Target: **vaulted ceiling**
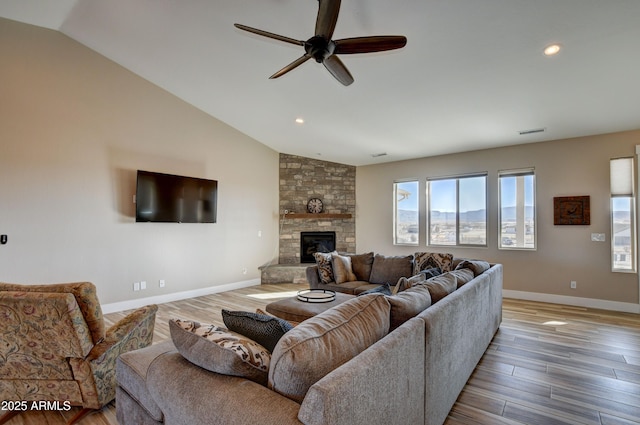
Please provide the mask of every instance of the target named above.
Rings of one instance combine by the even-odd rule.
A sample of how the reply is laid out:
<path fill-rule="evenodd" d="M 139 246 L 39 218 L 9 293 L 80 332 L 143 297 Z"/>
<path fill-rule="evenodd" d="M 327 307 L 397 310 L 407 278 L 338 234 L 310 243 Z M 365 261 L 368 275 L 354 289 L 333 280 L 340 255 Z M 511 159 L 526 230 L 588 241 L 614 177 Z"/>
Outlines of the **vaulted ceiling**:
<path fill-rule="evenodd" d="M 320 65 L 311 60 L 278 79 L 268 80 L 269 76 L 303 54 L 303 48 L 240 31 L 232 24 L 239 23 L 304 41 L 313 35 L 319 1 L 313 0 L 1 0 L 0 17 L 58 30 L 209 114 L 278 151 L 354 165 L 360 165 L 524 143 L 636 129 L 640 128 L 640 0 L 343 0 L 333 39 L 373 35 L 405 35 L 409 41 L 403 49 L 380 53 L 340 56 L 356 80 L 345 88 Z M 542 50 L 552 42 L 562 45 L 559 54 L 547 58 Z M 522 135 L 518 132 L 545 128 L 544 132 Z M 304 118 L 304 124 L 295 123 L 296 118 Z"/>

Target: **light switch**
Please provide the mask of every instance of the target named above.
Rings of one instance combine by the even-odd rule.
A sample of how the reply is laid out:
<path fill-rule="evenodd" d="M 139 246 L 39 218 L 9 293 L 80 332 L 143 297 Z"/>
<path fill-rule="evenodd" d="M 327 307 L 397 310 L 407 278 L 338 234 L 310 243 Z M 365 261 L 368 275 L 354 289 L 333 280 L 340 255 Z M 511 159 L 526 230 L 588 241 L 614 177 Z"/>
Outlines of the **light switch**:
<path fill-rule="evenodd" d="M 606 238 L 605 233 L 592 233 L 591 236 L 591 241 L 598 242 L 605 242 L 606 240 Z"/>

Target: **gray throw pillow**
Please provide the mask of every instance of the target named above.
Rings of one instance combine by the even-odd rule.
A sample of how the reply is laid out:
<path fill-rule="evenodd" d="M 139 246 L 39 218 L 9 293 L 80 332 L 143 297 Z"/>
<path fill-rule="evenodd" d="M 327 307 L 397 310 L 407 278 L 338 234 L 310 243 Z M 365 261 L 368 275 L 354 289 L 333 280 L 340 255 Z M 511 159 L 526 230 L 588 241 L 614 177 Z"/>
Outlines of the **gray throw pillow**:
<path fill-rule="evenodd" d="M 373 263 L 369 282 L 375 284 L 382 284 L 386 283 L 393 284 L 397 282 L 402 277 L 412 276 L 413 268 L 413 256 L 387 256 L 376 254 Z"/>
<path fill-rule="evenodd" d="M 225 326 L 230 330 L 238 333 L 258 343 L 271 352 L 272 352 L 280 338 L 293 327 L 290 323 L 277 317 L 242 311 L 231 311 L 222 309 L 222 316 Z"/>

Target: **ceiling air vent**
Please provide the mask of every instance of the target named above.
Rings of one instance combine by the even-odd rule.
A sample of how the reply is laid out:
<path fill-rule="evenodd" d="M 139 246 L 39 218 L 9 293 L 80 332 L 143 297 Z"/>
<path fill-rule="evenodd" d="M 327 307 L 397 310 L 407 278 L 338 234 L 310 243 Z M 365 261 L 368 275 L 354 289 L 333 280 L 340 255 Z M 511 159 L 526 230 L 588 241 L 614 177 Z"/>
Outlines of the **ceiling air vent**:
<path fill-rule="evenodd" d="M 519 131 L 519 135 L 526 135 L 544 132 L 546 131 L 546 128 L 539 128 L 537 129 L 531 129 L 527 130 Z"/>
<path fill-rule="evenodd" d="M 385 156 L 388 154 L 385 152 L 381 152 L 383 153 L 375 153 L 370 155 L 374 158 Z"/>

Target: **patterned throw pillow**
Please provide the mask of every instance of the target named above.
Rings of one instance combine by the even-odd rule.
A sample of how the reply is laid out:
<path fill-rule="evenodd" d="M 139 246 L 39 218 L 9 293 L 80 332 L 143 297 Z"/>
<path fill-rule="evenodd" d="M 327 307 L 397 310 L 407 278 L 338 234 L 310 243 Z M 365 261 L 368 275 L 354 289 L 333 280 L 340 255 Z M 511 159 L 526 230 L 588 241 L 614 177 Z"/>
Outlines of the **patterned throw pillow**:
<path fill-rule="evenodd" d="M 202 324 L 198 322 L 189 320 L 171 319 L 169 323 L 170 331 L 173 342 L 180 354 L 192 363 L 205 369 L 225 375 L 237 376 L 246 378 L 266 386 L 271 358 L 271 354 L 261 345 L 239 334 L 211 324 Z"/>
<path fill-rule="evenodd" d="M 352 269 L 351 258 L 347 256 L 343 256 L 336 253 L 331 254 L 332 261 L 331 261 L 334 277 L 336 284 L 340 284 L 346 282 L 356 281 L 357 278 Z"/>
<path fill-rule="evenodd" d="M 431 268 L 440 268 L 443 273 L 448 272 L 452 270 L 453 255 L 444 253 L 417 252 L 415 253 L 414 270 L 414 275 L 419 273 L 423 270 Z"/>
<path fill-rule="evenodd" d="M 223 308 L 221 312 L 224 324 L 231 331 L 236 332 L 258 343 L 271 352 L 281 337 L 294 327 L 286 321 L 277 317 L 242 311 L 230 311 Z"/>
<path fill-rule="evenodd" d="M 327 284 L 334 282 L 334 275 L 332 265 L 332 253 L 323 253 L 317 252 L 313 254 L 318 268 L 319 277 L 321 282 Z"/>

